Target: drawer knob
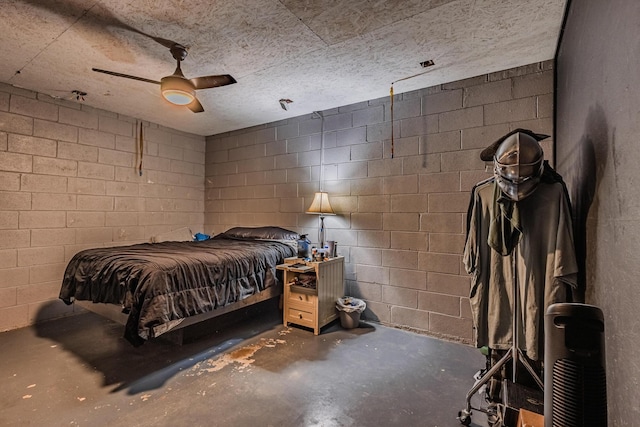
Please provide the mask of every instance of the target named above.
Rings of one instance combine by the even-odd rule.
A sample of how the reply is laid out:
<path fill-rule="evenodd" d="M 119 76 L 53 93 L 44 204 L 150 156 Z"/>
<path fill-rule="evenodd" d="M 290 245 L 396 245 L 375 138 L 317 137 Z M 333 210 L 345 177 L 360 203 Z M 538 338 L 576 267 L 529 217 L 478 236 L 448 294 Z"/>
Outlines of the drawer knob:
<path fill-rule="evenodd" d="M 299 314 L 299 318 L 302 319 L 303 317 L 303 316 L 300 312 Z"/>
<path fill-rule="evenodd" d="M 297 297 L 301 300 L 303 300 L 303 297 L 300 295 Z"/>

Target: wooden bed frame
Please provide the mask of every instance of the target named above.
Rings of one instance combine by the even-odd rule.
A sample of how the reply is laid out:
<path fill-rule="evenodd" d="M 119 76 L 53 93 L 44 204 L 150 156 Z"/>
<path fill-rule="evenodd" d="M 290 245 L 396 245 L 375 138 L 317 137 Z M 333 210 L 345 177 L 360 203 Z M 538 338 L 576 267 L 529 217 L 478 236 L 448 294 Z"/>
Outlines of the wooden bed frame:
<path fill-rule="evenodd" d="M 238 310 L 278 297 L 282 297 L 283 291 L 283 285 L 281 280 L 278 285 L 272 286 L 257 294 L 252 295 L 244 299 L 220 308 L 179 320 L 177 324 L 167 331 L 157 335 L 152 339 L 161 338 L 180 345 L 185 342 L 185 328 L 217 317 Z M 99 303 L 83 300 L 75 300 L 74 303 L 83 308 L 124 326 L 128 318 L 128 314 L 123 313 L 121 306 L 115 304 Z"/>

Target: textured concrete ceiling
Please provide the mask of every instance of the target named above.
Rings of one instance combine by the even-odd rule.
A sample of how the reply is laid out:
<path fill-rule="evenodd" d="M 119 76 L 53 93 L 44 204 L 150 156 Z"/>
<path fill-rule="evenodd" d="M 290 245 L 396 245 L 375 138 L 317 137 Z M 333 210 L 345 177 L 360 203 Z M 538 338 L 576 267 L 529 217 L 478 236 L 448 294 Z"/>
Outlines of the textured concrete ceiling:
<path fill-rule="evenodd" d="M 72 90 L 86 91 L 83 103 L 200 135 L 211 135 L 389 95 L 391 82 L 396 93 L 404 92 L 554 58 L 566 0 L 174 0 L 3 0 L 0 9 L 1 82 L 60 98 L 74 99 Z M 231 74 L 238 83 L 196 92 L 205 112 L 196 113 L 163 100 L 158 85 L 92 72 L 92 67 L 158 80 L 173 73 L 176 63 L 166 46 L 166 41 L 178 42 L 188 48 L 188 55 L 181 67 L 187 78 L 218 74 Z M 293 100 L 286 112 L 278 101 L 283 98 Z M 431 59 L 436 65 L 425 70 L 419 63 Z"/>

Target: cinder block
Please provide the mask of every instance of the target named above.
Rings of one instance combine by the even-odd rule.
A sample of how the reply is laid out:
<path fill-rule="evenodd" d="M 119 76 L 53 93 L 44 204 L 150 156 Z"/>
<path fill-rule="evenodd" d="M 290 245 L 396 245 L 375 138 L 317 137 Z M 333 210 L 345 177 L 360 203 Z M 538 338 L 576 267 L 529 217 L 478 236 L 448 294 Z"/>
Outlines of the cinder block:
<path fill-rule="evenodd" d="M 0 171 L 0 191 L 19 191 L 20 189 L 21 181 L 20 183 L 21 176 L 28 176 L 26 175 L 22 175 L 18 173 L 4 172 Z"/>
<path fill-rule="evenodd" d="M 81 144 L 59 141 L 58 146 L 57 157 L 63 159 L 78 160 L 90 162 L 98 162 L 98 148 Z"/>
<path fill-rule="evenodd" d="M 419 292 L 418 297 L 418 309 L 451 316 L 460 317 L 460 297 L 430 292 Z"/>
<path fill-rule="evenodd" d="M 114 207 L 114 201 L 113 197 L 109 196 L 81 195 L 77 195 L 77 209 L 85 211 L 112 211 Z"/>
<path fill-rule="evenodd" d="M 455 151 L 459 151 L 461 147 L 461 131 L 457 130 L 449 132 L 444 132 L 422 136 L 421 153 L 435 153 Z"/>
<path fill-rule="evenodd" d="M 376 123 L 366 126 L 366 138 L 367 142 L 380 141 L 391 139 L 392 135 L 392 122 L 383 122 L 381 123 Z M 401 121 L 393 121 L 393 135 L 399 137 L 406 136 L 401 133 Z M 413 118 L 411 119 L 406 119 L 410 124 L 417 120 L 420 118 Z M 411 135 L 406 135 L 407 136 L 413 136 Z"/>
<path fill-rule="evenodd" d="M 452 274 L 460 274 L 461 256 L 454 254 L 445 254 L 426 252 L 419 252 L 418 269 L 430 272 L 434 272 Z"/>
<path fill-rule="evenodd" d="M 355 145 L 351 147 L 351 160 L 354 161 L 366 160 L 381 159 L 383 158 L 383 142 L 371 142 L 365 144 Z"/>
<path fill-rule="evenodd" d="M 554 99 L 553 94 L 548 94 L 546 95 L 539 95 L 537 98 L 537 118 L 552 118 L 554 110 Z"/>
<path fill-rule="evenodd" d="M 420 222 L 420 231 L 423 231 L 433 233 L 462 233 L 463 217 L 467 214 L 459 213 L 425 213 L 421 215 Z"/>
<path fill-rule="evenodd" d="M 400 194 L 398 195 L 391 195 L 391 212 L 400 213 L 411 213 L 415 212 L 420 213 L 428 211 L 428 199 L 426 194 Z"/>
<path fill-rule="evenodd" d="M 534 119 L 536 118 L 537 108 L 537 101 L 536 97 L 528 97 L 492 104 L 484 105 L 484 123 L 488 125 Z"/>
<path fill-rule="evenodd" d="M 393 231 L 419 231 L 419 213 L 383 213 L 383 229 Z"/>
<path fill-rule="evenodd" d="M 48 139 L 16 134 L 8 134 L 8 150 L 12 152 L 52 157 L 56 157 L 56 141 Z"/>
<path fill-rule="evenodd" d="M 0 112 L 0 130 L 9 133 L 14 133 L 28 135 L 32 135 L 34 130 L 34 119 L 30 117 L 14 114 L 4 112 Z"/>
<path fill-rule="evenodd" d="M 35 211 L 64 211 L 75 210 L 77 205 L 77 200 L 75 195 L 71 194 L 38 193 L 33 193 L 32 198 L 31 209 Z"/>
<path fill-rule="evenodd" d="M 400 268 L 390 268 L 390 283 L 391 285 L 409 289 L 426 290 L 426 272 L 417 270 Z"/>
<path fill-rule="evenodd" d="M 473 149 L 478 148 L 483 149 L 487 147 L 510 131 L 509 125 L 505 123 L 488 126 L 465 129 L 461 130 L 461 146 L 463 150 Z"/>
<path fill-rule="evenodd" d="M 17 249 L 7 249 L 5 250 L 0 250 L 0 269 L 12 268 L 17 266 Z"/>
<path fill-rule="evenodd" d="M 513 84 L 513 98 L 520 98 L 553 93 L 553 86 L 554 82 L 553 71 L 549 70 L 550 71 L 539 72 L 516 77 L 512 78 Z"/>
<path fill-rule="evenodd" d="M 57 297 L 60 291 L 60 283 L 58 282 L 51 281 L 47 283 L 37 283 L 18 287 L 17 292 L 17 304 L 19 305 L 28 304 L 41 301 L 45 301 L 53 299 Z"/>
<path fill-rule="evenodd" d="M 275 160 L 275 169 L 283 169 L 294 168 L 298 166 L 298 153 L 289 153 L 291 154 L 276 155 L 274 156 Z M 260 171 L 263 172 L 265 171 Z"/>
<path fill-rule="evenodd" d="M 265 127 L 267 128 L 257 129 L 253 132 L 255 136 L 255 140 L 254 143 L 261 144 L 267 142 L 275 141 L 276 137 L 277 127 Z"/>
<path fill-rule="evenodd" d="M 429 328 L 429 332 L 460 338 L 466 341 L 463 342 L 470 342 L 473 334 L 473 328 L 471 319 L 466 319 L 453 316 L 449 316 L 436 313 L 430 313 Z"/>
<path fill-rule="evenodd" d="M 58 120 L 58 106 L 47 102 L 42 102 L 38 100 L 17 95 L 12 95 L 9 110 L 10 112 L 26 116 L 35 117 L 41 119 L 50 120 L 54 122 Z"/>
<path fill-rule="evenodd" d="M 37 265 L 29 267 L 30 284 L 58 281 L 58 288 L 55 294 L 49 296 L 49 298 L 57 296 L 59 289 L 60 279 L 64 276 L 64 272 L 66 267 L 66 263 L 61 263 L 57 264 Z"/>
<path fill-rule="evenodd" d="M 92 163 L 84 162 L 78 162 L 77 167 L 77 177 L 101 179 L 113 181 L 115 177 L 115 170 L 114 166 L 110 165 Z"/>
<path fill-rule="evenodd" d="M 397 100 L 396 100 L 394 95 L 393 114 L 393 120 L 400 120 L 413 117 L 417 117 L 425 113 L 422 110 L 421 100 L 419 97 Z M 385 110 L 385 114 L 384 116 L 386 120 L 391 120 L 391 102 L 384 103 Z"/>
<path fill-rule="evenodd" d="M 76 242 L 79 244 L 102 244 L 111 242 L 112 236 L 112 229 L 105 227 L 100 227 L 96 228 L 79 228 L 76 232 Z"/>
<path fill-rule="evenodd" d="M 103 132 L 130 137 L 134 135 L 135 124 L 121 120 L 117 118 L 109 117 L 102 115 L 99 118 L 98 129 Z M 164 132 L 150 128 L 144 128 L 144 136 L 148 137 L 151 140 L 155 140 L 154 138 L 160 133 L 164 133 Z"/>
<path fill-rule="evenodd" d="M 464 90 L 464 107 L 470 107 L 484 105 L 508 100 L 512 99 L 512 82 L 509 78 L 504 80 L 502 80 L 466 87 Z"/>
<path fill-rule="evenodd" d="M 344 147 L 340 147 L 325 149 L 324 156 L 324 163 L 329 164 L 346 162 L 350 160 L 350 153 L 351 151 L 349 145 Z"/>
<path fill-rule="evenodd" d="M 112 133 L 89 129 L 80 128 L 78 131 L 78 142 L 81 144 L 97 147 L 110 149 L 114 149 L 115 147 L 116 136 Z M 125 135 L 130 137 L 133 135 Z"/>
<path fill-rule="evenodd" d="M 325 132 L 328 132 L 341 129 L 353 128 L 352 115 L 349 111 L 348 113 L 328 115 L 327 116 L 325 112 L 325 119 L 324 128 Z"/>
<path fill-rule="evenodd" d="M 0 331 L 6 331 L 15 329 L 29 325 L 29 316 L 28 305 L 21 305 L 19 306 L 13 306 L 4 308 L 0 308 Z"/>
<path fill-rule="evenodd" d="M 17 302 L 17 287 L 11 287 L 9 288 L 0 288 L 0 309 L 8 307 L 15 306 Z"/>
<path fill-rule="evenodd" d="M 16 192 L 8 191 L 10 192 L 0 191 L 0 211 L 27 210 L 31 209 L 31 204 L 32 196 L 30 193 Z"/>
<path fill-rule="evenodd" d="M 299 130 L 299 122 L 294 122 L 280 125 L 276 127 L 276 134 L 277 140 L 285 140 L 289 138 L 295 138 L 300 135 Z"/>
<path fill-rule="evenodd" d="M 34 119 L 33 126 L 33 136 L 56 140 L 60 140 L 70 142 L 78 142 L 78 128 L 70 125 L 37 119 Z"/>
<path fill-rule="evenodd" d="M 64 262 L 64 246 L 48 246 L 50 247 L 26 248 L 18 249 L 18 266 L 21 267 L 39 265 L 60 263 Z"/>
<path fill-rule="evenodd" d="M 2 269 L 0 276 L 0 288 L 4 288 L 15 287 L 29 283 L 29 268 L 25 267 L 19 267 L 15 268 Z M 2 233 L 0 230 L 0 236 Z"/>
<path fill-rule="evenodd" d="M 113 165 L 127 167 L 132 167 L 136 161 L 136 156 L 131 153 L 112 150 L 100 148 L 98 151 L 98 162 L 102 164 Z"/>
<path fill-rule="evenodd" d="M 382 160 L 372 160 L 368 161 L 368 177 L 372 178 L 379 177 L 398 175 L 402 174 L 403 159 L 399 157 L 393 159 L 389 158 Z M 388 152 L 389 150 L 384 149 L 384 152 Z"/>
<path fill-rule="evenodd" d="M 485 106 L 477 106 L 441 113 L 438 116 L 439 131 L 444 132 L 482 126 L 485 122 L 485 114 L 482 108 L 488 108 Z"/>
<path fill-rule="evenodd" d="M 385 212 L 390 212 L 390 200 L 391 196 L 387 195 L 386 196 L 380 195 L 372 195 L 370 196 L 364 195 L 357 198 L 358 207 L 357 208 L 358 212 L 364 213 Z"/>
<path fill-rule="evenodd" d="M 397 306 L 391 306 L 390 323 L 394 325 L 408 327 L 419 330 L 427 331 L 429 326 L 429 313 L 424 311 L 415 309 L 417 306 L 417 300 L 414 309 Z"/>
<path fill-rule="evenodd" d="M 360 127 L 352 128 L 353 129 L 340 130 L 335 132 L 336 142 L 336 146 L 338 147 L 356 145 L 365 144 L 368 142 L 366 136 L 366 129 L 365 125 Z"/>
<path fill-rule="evenodd" d="M 428 237 L 426 233 L 416 232 L 405 232 L 395 231 L 391 233 L 391 248 L 394 249 L 417 251 L 426 251 L 428 248 Z M 414 253 L 410 256 L 413 262 Z"/>
<path fill-rule="evenodd" d="M 460 172 L 442 172 L 438 173 L 424 174 L 419 176 L 419 193 L 425 193 L 450 192 L 455 192 L 460 190 Z"/>
<path fill-rule="evenodd" d="M 433 173 L 440 172 L 442 169 L 441 162 L 441 154 L 437 153 L 433 154 L 424 154 L 402 158 L 403 166 L 403 171 L 405 175 L 418 174 Z"/>
<path fill-rule="evenodd" d="M 67 187 L 67 177 L 58 177 L 46 175 L 24 174 L 21 175 L 20 190 L 26 192 L 43 192 L 48 193 L 65 192 Z"/>
<path fill-rule="evenodd" d="M 341 163 L 337 165 L 337 179 L 344 180 L 342 179 L 349 180 L 363 178 L 367 178 L 367 168 L 368 164 L 364 161 L 360 161 L 356 162 L 354 158 L 354 161 L 347 163 Z"/>
<path fill-rule="evenodd" d="M 354 246 L 362 247 L 377 248 L 390 248 L 390 231 L 384 231 L 364 230 L 362 231 L 357 231 L 357 242 L 354 242 Z"/>
<path fill-rule="evenodd" d="M 52 228 L 60 228 L 65 227 L 66 217 L 66 213 L 63 211 L 24 211 L 20 213 L 19 228 L 23 229 Z"/>
<path fill-rule="evenodd" d="M 102 180 L 82 178 L 77 178 L 69 177 L 68 180 L 67 192 L 70 193 L 83 194 L 104 195 L 106 191 L 106 185 L 118 185 L 116 184 L 126 185 L 126 183 L 106 182 Z"/>
<path fill-rule="evenodd" d="M 380 249 L 370 248 L 357 247 L 353 247 L 350 251 L 351 259 L 351 263 L 356 264 L 362 264 L 376 266 L 380 266 L 382 258 L 382 252 Z"/>
<path fill-rule="evenodd" d="M 136 225 L 137 226 L 123 226 L 117 227 L 112 229 L 113 233 L 112 239 L 114 243 L 116 242 L 128 244 L 142 243 L 146 241 L 144 237 L 144 230 Z"/>
<path fill-rule="evenodd" d="M 399 129 L 394 128 L 394 134 L 403 138 L 414 136 L 418 136 L 436 133 L 439 131 L 438 115 L 432 114 L 434 115 L 425 115 L 413 118 L 404 119 L 399 122 Z M 389 133 L 382 139 L 391 139 L 390 128 L 389 128 Z M 398 122 L 394 121 L 394 125 L 395 127 Z"/>
<path fill-rule="evenodd" d="M 392 249 L 386 249 L 382 250 L 382 265 L 388 267 L 411 269 L 417 269 L 418 259 L 417 252 L 409 250 L 400 250 L 392 247 Z M 393 281 L 392 284 L 397 285 Z"/>
<path fill-rule="evenodd" d="M 450 111 L 457 110 L 463 107 L 463 91 L 460 89 L 451 89 L 427 95 L 422 98 L 422 115 L 429 115 Z"/>
<path fill-rule="evenodd" d="M 275 156 L 267 156 L 269 157 L 259 158 L 253 159 L 250 161 L 237 162 L 237 172 L 240 173 L 260 171 L 267 171 L 275 169 Z"/>
<path fill-rule="evenodd" d="M 0 151 L 0 170 L 4 172 L 14 171 L 15 172 L 23 172 L 28 173 L 32 172 L 32 155 L 19 154 L 8 152 Z"/>
<path fill-rule="evenodd" d="M 98 129 L 98 115 L 95 111 L 79 110 L 63 107 L 59 107 L 59 123 L 69 124 L 77 127 L 93 129 Z"/>
<path fill-rule="evenodd" d="M 475 150 L 465 150 L 457 152 L 449 152 L 441 154 L 441 170 L 445 172 L 452 171 L 484 170 L 485 164 L 480 158 L 481 149 Z"/>
<path fill-rule="evenodd" d="M 76 176 L 78 169 L 77 161 L 43 157 L 33 156 L 33 172 L 37 174 L 42 174 L 64 176 Z"/>
<path fill-rule="evenodd" d="M 60 245 L 72 245 L 76 243 L 75 237 L 76 231 L 75 229 L 70 229 L 66 228 L 62 229 L 58 228 L 59 229 L 35 229 L 31 230 L 31 247 L 53 246 Z"/>
<path fill-rule="evenodd" d="M 105 227 L 105 212 L 67 212 L 67 227 L 79 228 L 94 227 Z M 149 216 L 153 215 L 149 212 Z"/>
<path fill-rule="evenodd" d="M 453 192 L 451 193 L 432 193 L 428 194 L 428 212 L 431 213 L 454 212 L 459 212 L 466 213 L 469 205 L 469 194 L 465 192 Z"/>
<path fill-rule="evenodd" d="M 353 126 L 356 127 L 364 126 L 376 123 L 380 123 L 384 121 L 384 105 L 377 105 L 357 110 L 352 113 Z"/>
<path fill-rule="evenodd" d="M 396 306 L 408 308 L 417 308 L 417 299 L 418 291 L 414 289 L 410 289 L 393 286 L 382 286 L 382 302 Z"/>
<path fill-rule="evenodd" d="M 9 111 L 10 99 L 10 94 L 5 92 L 0 91 L 0 111 L 5 111 L 5 112 Z"/>
<path fill-rule="evenodd" d="M 19 213 L 16 211 L 0 211 L 0 229 L 18 229 L 18 219 Z"/>
<path fill-rule="evenodd" d="M 347 280 L 347 285 L 345 291 L 345 295 L 351 296 L 365 300 L 368 307 L 369 303 L 374 301 L 378 302 L 382 300 L 382 285 L 375 283 L 371 283 L 364 281 L 360 281 Z M 364 317 L 364 314 L 361 316 Z"/>
<path fill-rule="evenodd" d="M 393 150 L 393 157 L 396 158 L 411 156 L 415 156 L 421 153 L 424 144 L 423 140 L 426 136 L 411 136 L 413 137 L 399 138 L 394 138 L 393 146 L 389 140 L 383 142 L 383 157 L 390 159 Z"/>
<path fill-rule="evenodd" d="M 359 283 L 364 282 L 372 284 L 381 284 L 385 285 L 389 284 L 389 268 L 385 267 L 367 265 L 357 264 L 356 267 L 356 276 Z M 378 297 L 374 299 L 380 300 L 380 294 Z M 377 289 L 381 291 L 381 287 Z"/>
<path fill-rule="evenodd" d="M 427 290 L 431 292 L 458 296 L 463 297 L 468 297 L 470 290 L 470 278 L 466 276 L 453 275 L 431 272 L 427 272 Z"/>
<path fill-rule="evenodd" d="M 429 236 L 429 248 L 431 252 L 438 253 L 461 254 L 464 248 L 465 236 L 464 234 L 436 233 L 431 233 Z"/>
<path fill-rule="evenodd" d="M 383 178 L 383 194 L 396 194 L 417 193 L 418 187 L 418 180 L 417 175 L 409 175 L 407 176 L 391 176 Z"/>

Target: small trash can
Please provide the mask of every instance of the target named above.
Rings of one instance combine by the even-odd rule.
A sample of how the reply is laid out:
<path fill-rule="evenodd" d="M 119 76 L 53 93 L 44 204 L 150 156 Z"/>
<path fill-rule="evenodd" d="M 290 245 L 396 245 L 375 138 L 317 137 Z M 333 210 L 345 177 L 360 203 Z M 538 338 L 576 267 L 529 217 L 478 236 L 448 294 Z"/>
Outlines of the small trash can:
<path fill-rule="evenodd" d="M 362 300 L 347 296 L 341 298 L 337 300 L 336 307 L 340 315 L 341 326 L 346 329 L 350 329 L 357 328 L 359 325 L 361 313 L 366 309 L 366 303 Z"/>

